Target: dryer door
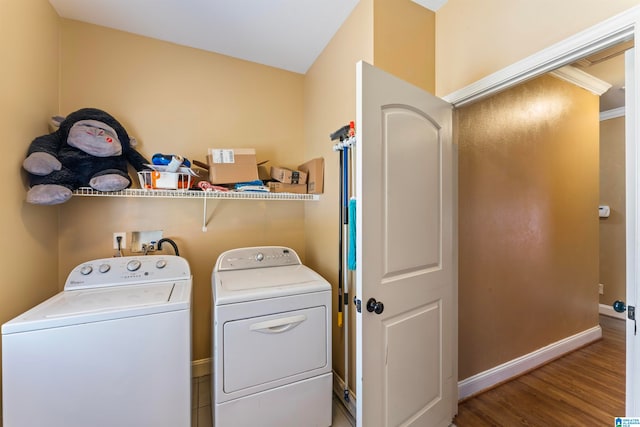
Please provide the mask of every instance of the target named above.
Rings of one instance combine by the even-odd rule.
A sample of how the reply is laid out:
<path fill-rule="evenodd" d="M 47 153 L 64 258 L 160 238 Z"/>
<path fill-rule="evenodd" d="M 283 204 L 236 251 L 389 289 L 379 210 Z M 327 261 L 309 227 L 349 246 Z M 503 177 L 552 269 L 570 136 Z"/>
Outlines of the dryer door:
<path fill-rule="evenodd" d="M 224 376 L 223 389 L 225 394 L 237 392 L 256 386 L 266 386 L 270 383 L 277 382 L 281 383 L 283 379 L 298 380 L 306 376 L 317 374 L 317 370 L 328 367 L 327 352 L 327 309 L 324 305 L 292 311 L 226 322 L 223 328 L 223 349 Z"/>

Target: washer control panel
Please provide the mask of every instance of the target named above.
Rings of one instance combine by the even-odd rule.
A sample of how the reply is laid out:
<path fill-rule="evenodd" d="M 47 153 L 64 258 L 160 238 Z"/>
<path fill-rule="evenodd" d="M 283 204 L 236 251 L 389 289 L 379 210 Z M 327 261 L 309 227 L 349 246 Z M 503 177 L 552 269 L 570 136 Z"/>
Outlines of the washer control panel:
<path fill-rule="evenodd" d="M 166 282 L 189 279 L 191 275 L 189 265 L 185 259 L 177 256 L 163 255 L 150 255 L 146 256 L 137 256 L 117 257 L 98 259 L 80 264 L 72 270 L 67 278 L 64 289 L 68 290 L 147 283 L 154 282 Z"/>
<path fill-rule="evenodd" d="M 234 249 L 223 253 L 218 259 L 215 270 L 222 271 L 236 270 L 297 265 L 301 265 L 300 259 L 294 250 L 286 247 L 276 246 L 270 246 L 266 247 L 253 247 Z"/>

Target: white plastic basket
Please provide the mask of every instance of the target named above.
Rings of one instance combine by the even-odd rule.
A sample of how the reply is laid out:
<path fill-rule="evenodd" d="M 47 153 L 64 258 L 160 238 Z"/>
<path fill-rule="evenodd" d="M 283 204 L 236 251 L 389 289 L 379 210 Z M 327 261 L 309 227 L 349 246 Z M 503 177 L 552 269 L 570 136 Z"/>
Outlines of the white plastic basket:
<path fill-rule="evenodd" d="M 185 191 L 190 189 L 192 176 L 188 173 L 174 172 L 162 172 L 154 170 L 145 170 L 137 173 L 141 188 L 148 190 L 163 189 L 180 190 Z"/>

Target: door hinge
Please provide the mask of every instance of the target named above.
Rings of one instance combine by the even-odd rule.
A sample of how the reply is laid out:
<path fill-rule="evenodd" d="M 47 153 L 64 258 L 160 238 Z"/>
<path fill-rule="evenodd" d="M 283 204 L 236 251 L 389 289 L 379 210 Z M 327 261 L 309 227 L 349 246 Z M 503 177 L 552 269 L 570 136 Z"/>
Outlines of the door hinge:
<path fill-rule="evenodd" d="M 353 301 L 355 306 L 356 306 L 356 310 L 358 313 L 362 313 L 362 305 L 361 300 L 356 297 L 358 296 L 354 296 L 354 297 Z"/>

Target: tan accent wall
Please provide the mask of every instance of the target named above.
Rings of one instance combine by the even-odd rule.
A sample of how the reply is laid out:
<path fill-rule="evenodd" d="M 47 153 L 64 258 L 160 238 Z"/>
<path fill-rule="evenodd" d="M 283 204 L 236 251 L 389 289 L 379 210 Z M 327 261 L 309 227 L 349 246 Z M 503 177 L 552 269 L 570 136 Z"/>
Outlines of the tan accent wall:
<path fill-rule="evenodd" d="M 508 66 L 604 20 L 640 4 L 637 0 L 604 1 L 596 0 L 541 0 L 532 2 L 505 0 L 449 0 L 436 12 L 436 94 L 444 96 Z"/>
<path fill-rule="evenodd" d="M 294 166 L 309 158 L 321 156 L 326 159 L 325 192 L 320 202 L 285 202 L 209 201 L 207 214 L 208 232 L 202 233 L 202 202 L 191 200 L 76 198 L 59 207 L 30 206 L 23 203 L 26 181 L 23 174 L 14 194 L 17 211 L 5 222 L 17 259 L 11 259 L 6 270 L 15 272 L 15 297 L 7 297 L 7 319 L 60 290 L 71 267 L 89 259 L 112 256 L 111 235 L 116 231 L 160 229 L 178 243 L 182 254 L 190 261 L 194 275 L 194 360 L 210 356 L 210 276 L 214 261 L 222 251 L 239 246 L 281 244 L 295 248 L 308 263 L 335 284 L 337 280 L 337 158 L 327 134 L 355 117 L 355 63 L 361 59 L 374 64 L 373 0 L 362 1 L 305 76 L 76 21 L 60 20 L 46 1 L 25 2 L 2 3 L 4 50 L 15 66 L 6 80 L 4 112 L 14 126 L 1 128 L 6 140 L 22 140 L 24 145 L 13 155 L 15 165 L 5 183 L 14 181 L 30 140 L 47 132 L 46 121 L 52 114 L 64 114 L 88 106 L 102 108 L 116 116 L 139 142 L 138 150 L 149 158 L 154 152 L 175 153 L 202 160 L 208 147 L 256 147 L 259 160 L 269 160 L 271 165 Z M 412 45 L 406 36 L 411 27 L 402 22 L 416 5 L 407 0 L 395 14 L 386 9 L 388 31 L 396 25 L 405 38 L 399 49 L 376 54 L 387 69 L 428 89 L 433 87 L 433 66 L 432 48 L 426 47 L 427 60 L 417 68 L 404 63 L 394 70 L 390 55 L 403 51 L 402 59 L 415 58 L 410 52 L 425 44 L 421 38 Z M 29 270 L 27 275 L 9 267 L 19 265 L 21 259 L 35 261 L 43 268 Z M 338 330 L 334 337 L 336 368 L 342 366 L 341 334 Z"/>
<path fill-rule="evenodd" d="M 435 13 L 410 0 L 374 0 L 374 65 L 430 93 L 435 93 Z"/>
<path fill-rule="evenodd" d="M 459 380 L 464 379 L 594 326 L 598 325 L 598 140 L 599 122 L 597 97 L 575 86 L 549 76 L 544 76 L 490 98 L 458 110 L 459 178 Z"/>
<path fill-rule="evenodd" d="M 433 91 L 435 83 L 434 72 L 434 13 L 408 0 L 361 0 L 349 17 L 307 73 L 304 80 L 305 150 L 306 158 L 325 157 L 325 192 L 320 202 L 307 204 L 305 210 L 305 232 L 307 263 L 331 282 L 334 288 L 333 359 L 334 370 L 344 379 L 344 328 L 338 328 L 336 320 L 338 265 L 339 202 L 338 198 L 339 154 L 332 151 L 333 144 L 328 135 L 355 118 L 355 78 L 356 62 L 363 60 L 429 91 Z M 353 387 L 355 380 L 355 321 L 353 304 L 349 304 L 350 316 L 347 320 L 350 329 L 349 352 L 349 384 Z M 353 297 L 356 288 L 352 288 L 349 297 Z"/>
<path fill-rule="evenodd" d="M 356 64 L 360 59 L 373 64 L 373 0 L 361 0 L 343 25 L 305 75 L 304 85 L 305 151 L 307 158 L 324 157 L 325 161 L 324 193 L 319 202 L 305 205 L 305 249 L 308 265 L 317 271 L 331 282 L 333 287 L 333 331 L 332 335 L 333 367 L 340 377 L 344 379 L 344 328 L 338 328 L 336 316 L 338 300 L 338 244 L 339 222 L 339 154 L 331 149 L 336 141 L 331 141 L 329 135 L 337 129 L 355 119 Z M 355 340 L 350 339 L 350 360 L 351 384 L 353 384 L 355 345 Z M 355 320 L 352 309 L 349 321 L 352 338 Z"/>
<path fill-rule="evenodd" d="M 604 294 L 600 296 L 600 303 L 610 306 L 616 300 L 626 301 L 626 222 L 625 183 L 625 118 L 621 117 L 600 122 L 600 205 L 610 205 L 611 212 L 609 218 L 603 218 L 599 220 L 600 243 L 600 283 L 604 285 Z"/>
<path fill-rule="evenodd" d="M 302 75 L 203 51 L 71 20 L 61 20 L 61 53 L 60 114 L 67 114 L 83 107 L 98 107 L 114 115 L 139 142 L 138 150 L 149 158 L 155 153 L 176 153 L 188 158 L 205 161 L 208 147 L 227 148 L 251 147 L 256 149 L 258 160 L 269 160 L 269 165 L 293 167 L 305 161 L 303 83 Z M 62 282 L 74 266 L 86 260 L 113 255 L 112 232 L 163 229 L 163 235 L 175 240 L 182 255 L 189 261 L 193 275 L 193 360 L 209 357 L 211 352 L 211 272 L 216 259 L 223 251 L 237 247 L 260 245 L 288 245 L 305 257 L 304 208 L 306 202 L 270 201 L 209 201 L 207 213 L 208 231 L 203 232 L 203 202 L 198 200 L 166 199 L 74 198 L 60 207 L 60 246 L 59 278 Z M 173 253 L 169 245 L 166 253 Z"/>
<path fill-rule="evenodd" d="M 2 231 L 4 256 L 0 258 L 3 274 L 3 303 L 0 307 L 0 317 L 5 321 L 56 292 L 59 286 L 56 281 L 58 249 L 58 212 L 57 208 L 28 205 L 25 201 L 28 179 L 21 166 L 31 142 L 35 137 L 48 132 L 47 126 L 48 118 L 58 111 L 58 17 L 46 0 L 36 0 L 31 2 L 5 1 L 0 4 L 0 47 L 3 54 L 3 74 L 0 83 L 2 98 L 0 102 L 0 112 L 3 124 L 0 128 L 0 140 L 4 141 L 5 167 L 0 168 L 3 185 Z"/>
<path fill-rule="evenodd" d="M 2 282 L 2 297 L 0 305 L 0 324 L 5 322 L 56 293 L 58 288 L 57 278 L 58 238 L 58 208 L 27 205 L 24 201 L 27 187 L 27 178 L 21 166 L 30 143 L 36 136 L 47 133 L 47 119 L 58 111 L 58 17 L 46 0 L 28 1 L 12 0 L 0 2 L 0 51 L 2 55 L 2 77 L 0 81 L 0 123 L 0 139 L 3 143 L 4 167 L 0 168 L 0 175 L 2 183 L 2 219 L 0 226 L 3 241 L 0 269 L 3 273 Z"/>

